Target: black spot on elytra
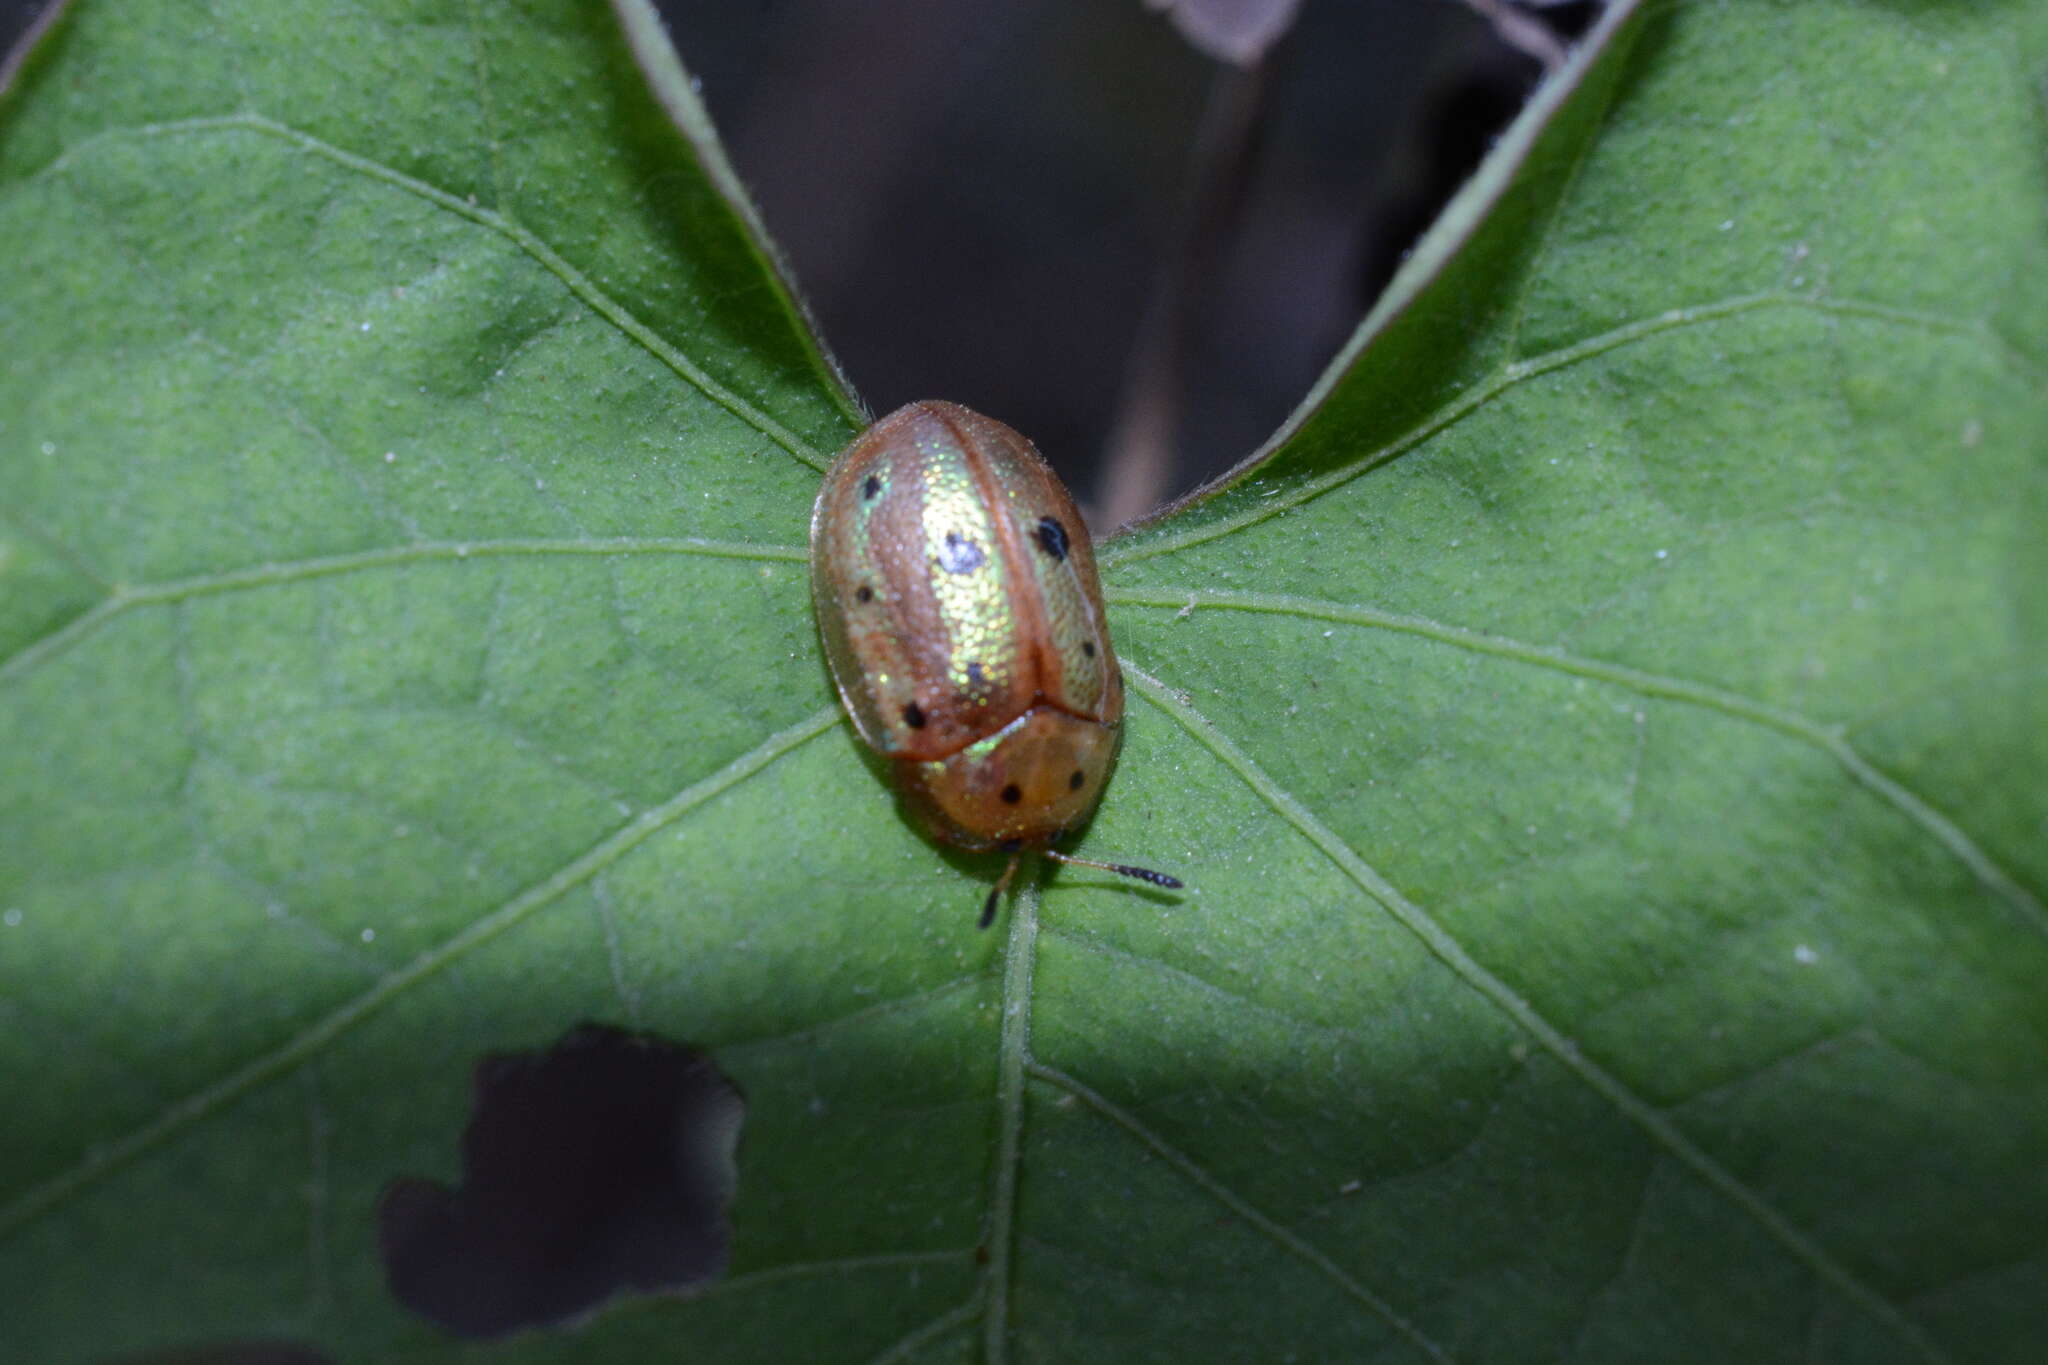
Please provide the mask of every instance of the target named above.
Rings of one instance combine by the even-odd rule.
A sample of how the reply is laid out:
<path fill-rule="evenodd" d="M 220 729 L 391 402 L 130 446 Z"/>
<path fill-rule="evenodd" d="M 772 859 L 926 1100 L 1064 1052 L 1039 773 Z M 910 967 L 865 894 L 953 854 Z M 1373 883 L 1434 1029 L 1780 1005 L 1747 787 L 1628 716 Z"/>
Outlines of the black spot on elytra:
<path fill-rule="evenodd" d="M 871 475 L 863 483 L 863 495 L 865 499 L 873 499 L 881 490 L 881 482 L 877 476 Z"/>
<path fill-rule="evenodd" d="M 906 724 L 915 729 L 921 729 L 926 725 L 927 719 L 926 715 L 920 706 L 914 701 L 902 707 L 902 716 Z"/>
<path fill-rule="evenodd" d="M 475 1068 L 471 1117 L 462 1136 L 463 1181 L 459 1188 L 409 1176 L 388 1184 L 377 1207 L 379 1243 L 387 1281 L 401 1303 L 462 1337 L 485 1338 L 571 1321 L 621 1293 L 671 1293 L 716 1279 L 725 1266 L 743 1099 L 703 1052 L 655 1037 L 586 1023 L 545 1051 L 487 1056 Z"/>
<path fill-rule="evenodd" d="M 857 591 L 856 595 L 858 600 L 863 603 L 870 602 L 874 596 L 873 590 L 870 586 L 862 585 Z"/>
<path fill-rule="evenodd" d="M 956 532 L 947 532 L 938 557 L 939 565 L 948 572 L 962 574 L 974 571 L 986 563 L 986 554 L 976 542 Z"/>
<path fill-rule="evenodd" d="M 1080 770 L 1075 770 L 1070 776 L 1068 783 L 1070 790 L 1077 791 L 1081 789 L 1085 780 L 1084 773 Z"/>
<path fill-rule="evenodd" d="M 1091 641 L 1084 641 L 1082 645 L 1082 650 L 1085 656 L 1092 658 L 1098 653 L 1095 644 Z"/>
<path fill-rule="evenodd" d="M 986 686 L 987 680 L 982 666 L 978 661 L 968 662 L 966 669 L 966 676 L 970 688 L 978 690 Z"/>
<path fill-rule="evenodd" d="M 1015 784 L 1009 784 L 1002 788 L 1000 795 L 1001 800 L 1007 804 L 1018 804 L 1022 798 L 1021 788 Z"/>
<path fill-rule="evenodd" d="M 1069 546 L 1069 537 L 1062 523 L 1052 516 L 1041 517 L 1037 527 L 1036 537 L 1044 551 L 1056 560 L 1062 561 L 1067 557 Z"/>

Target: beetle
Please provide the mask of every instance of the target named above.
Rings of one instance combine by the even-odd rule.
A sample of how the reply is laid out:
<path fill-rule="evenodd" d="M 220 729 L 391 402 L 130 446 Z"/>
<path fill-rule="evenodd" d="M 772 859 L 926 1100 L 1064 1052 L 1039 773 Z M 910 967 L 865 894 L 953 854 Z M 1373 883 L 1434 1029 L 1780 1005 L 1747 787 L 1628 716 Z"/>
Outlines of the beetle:
<path fill-rule="evenodd" d="M 1093 813 L 1117 757 L 1124 703 L 1123 679 L 1109 641 L 1091 540 L 1069 494 L 1030 442 L 1006 425 L 958 404 L 922 400 L 889 413 L 848 444 L 828 469 L 813 510 L 810 545 L 813 598 L 823 646 L 838 693 L 862 741 L 888 762 L 903 806 L 931 837 L 968 850 L 1010 852 L 1011 860 L 983 906 L 979 925 L 987 928 L 1025 850 L 1177 889 L 1180 880 L 1148 869 L 1071 857 L 1050 846 Z"/>

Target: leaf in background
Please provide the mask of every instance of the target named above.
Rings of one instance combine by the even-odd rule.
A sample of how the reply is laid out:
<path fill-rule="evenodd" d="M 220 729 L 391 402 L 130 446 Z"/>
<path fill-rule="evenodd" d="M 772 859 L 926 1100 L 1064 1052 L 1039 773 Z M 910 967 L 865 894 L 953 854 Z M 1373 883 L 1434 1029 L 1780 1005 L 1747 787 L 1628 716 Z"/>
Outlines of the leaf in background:
<path fill-rule="evenodd" d="M 226 1338 L 297 1338 L 348 1360 L 466 1356 L 390 1301 L 373 1254 L 376 1191 L 400 1172 L 452 1178 L 470 1063 L 596 1017 L 706 1046 L 749 1096 L 730 1278 L 698 1299 L 617 1308 L 581 1330 L 492 1348 L 499 1360 L 966 1359 L 1270 1359 L 2023 1361 L 2048 1333 L 2048 1063 L 2043 548 L 2048 302 L 2038 7 L 1735 4 L 1614 12 L 1428 239 L 1343 363 L 1260 461 L 1104 552 L 1115 626 L 1137 690 L 1122 769 L 1087 843 L 1186 875 L 1192 894 L 1160 899 L 1069 869 L 977 936 L 975 884 L 904 827 L 837 720 L 816 655 L 800 560 L 813 468 L 850 419 L 761 255 L 643 90 L 606 15 L 566 6 L 183 11 L 104 0 L 60 23 L 0 109 L 0 227 L 21 261 L 0 295 L 0 735 L 0 962 L 1 1355 L 49 1361 Z M 681 74 L 653 55 L 660 98 L 695 118 Z"/>

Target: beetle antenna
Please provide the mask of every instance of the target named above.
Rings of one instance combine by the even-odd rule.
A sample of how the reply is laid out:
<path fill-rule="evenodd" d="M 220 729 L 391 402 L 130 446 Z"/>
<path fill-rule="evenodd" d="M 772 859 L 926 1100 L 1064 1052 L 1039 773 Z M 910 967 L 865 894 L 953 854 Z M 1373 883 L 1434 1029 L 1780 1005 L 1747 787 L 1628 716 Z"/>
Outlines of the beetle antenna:
<path fill-rule="evenodd" d="M 1001 899 L 1015 873 L 1022 855 L 1021 851 L 1014 851 L 1004 872 L 986 899 L 977 925 L 979 929 L 986 930 L 992 925 Z"/>
<path fill-rule="evenodd" d="M 1183 889 L 1184 882 L 1167 874 L 1136 866 L 1096 861 L 1069 855 L 1046 848 L 1045 855 L 1061 863 L 1090 867 L 1143 881 L 1166 889 Z"/>

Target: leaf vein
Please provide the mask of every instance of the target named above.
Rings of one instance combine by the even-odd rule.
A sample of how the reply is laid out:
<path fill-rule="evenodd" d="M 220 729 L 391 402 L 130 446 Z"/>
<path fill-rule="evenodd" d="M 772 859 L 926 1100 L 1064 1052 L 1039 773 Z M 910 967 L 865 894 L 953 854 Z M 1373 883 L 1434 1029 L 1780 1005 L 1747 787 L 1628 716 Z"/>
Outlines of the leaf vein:
<path fill-rule="evenodd" d="M 82 577 L 87 579 L 104 590 L 111 589 L 111 584 L 86 558 L 61 537 L 38 524 L 24 518 L 19 508 L 0 508 L 0 521 L 15 528 L 19 533 L 36 541 Z"/>
<path fill-rule="evenodd" d="M 1350 1297 L 1371 1310 L 1432 1359 L 1448 1363 L 1452 1357 L 1386 1301 L 1337 1265 L 1329 1256 L 1243 1199 L 1128 1111 L 1065 1072 L 1034 1061 L 1027 1068 L 1032 1077 L 1068 1093 L 1121 1128 L 1183 1176 L 1258 1231 L 1318 1271 Z"/>
<path fill-rule="evenodd" d="M 165 1108 L 155 1117 L 114 1140 L 96 1145 L 78 1162 L 0 1206 L 0 1239 L 8 1236 L 166 1140 L 222 1110 L 242 1096 L 294 1070 L 408 990 L 501 935 L 616 863 L 627 853 L 692 810 L 740 784 L 837 724 L 843 714 L 836 702 L 772 736 L 758 746 L 629 821 L 548 876 L 530 886 L 275 1047 Z"/>
<path fill-rule="evenodd" d="M 1502 365 L 1393 441 L 1348 463 L 1260 500 L 1257 505 L 1177 534 L 1168 534 L 1125 548 L 1120 537 L 1110 536 L 1098 550 L 1098 562 L 1106 568 L 1160 556 L 1217 540 L 1297 508 L 1397 458 L 1453 426 L 1507 390 L 1586 360 L 1668 333 L 1764 309 L 1783 308 L 1857 317 L 1978 341 L 2036 386 L 2048 381 L 1985 323 L 1865 301 L 1767 290 L 1679 308 L 1620 325 L 1579 342 Z"/>
<path fill-rule="evenodd" d="M 828 462 L 808 443 L 714 377 L 606 293 L 532 231 L 500 211 L 477 204 L 375 160 L 324 141 L 290 125 L 251 111 L 104 130 L 73 145 L 37 174 L 61 173 L 75 158 L 100 140 L 116 137 L 154 137 L 241 131 L 275 138 L 351 172 L 393 186 L 497 233 L 556 277 L 599 316 L 729 413 L 767 437 L 803 464 L 821 472 Z"/>
<path fill-rule="evenodd" d="M 1638 694 L 1705 708 L 1775 731 L 1827 753 L 1854 779 L 1943 846 L 2033 931 L 2048 938 L 2048 908 L 1950 819 L 1875 766 L 1849 743 L 1842 730 L 1722 688 L 1564 652 L 1506 637 L 1444 624 L 1424 617 L 1293 596 L 1201 589 L 1109 589 L 1103 594 L 1110 603 L 1184 611 L 1209 609 L 1292 616 L 1406 633 L 1475 652 L 1619 686 Z"/>
<path fill-rule="evenodd" d="M 858 1008 L 792 1029 L 725 1040 L 718 1044 L 718 1051 L 730 1053 L 735 1050 L 787 1046 L 821 1038 L 829 1033 L 900 1013 L 908 1012 L 943 999 L 985 979 L 985 970 L 976 970 L 909 993 L 863 1005 Z"/>
<path fill-rule="evenodd" d="M 895 1365 L 910 1358 L 925 1346 L 954 1329 L 970 1321 L 982 1307 L 980 1296 L 977 1295 L 911 1332 L 871 1359 L 870 1365 Z"/>
<path fill-rule="evenodd" d="M 1014 1219 L 1021 1150 L 1026 1069 L 1029 1065 L 1029 1039 L 1040 893 L 1037 878 L 1030 877 L 1014 899 L 1005 949 L 997 1073 L 998 1137 L 982 1233 L 989 1259 L 984 1280 L 983 1365 L 1003 1365 L 1007 1358 L 1011 1278 L 1014 1273 Z"/>
<path fill-rule="evenodd" d="M 1192 971 L 1115 946 L 1100 939 L 1068 930 L 1045 930 L 1045 935 L 1112 962 L 1125 963 L 1156 975 L 1165 982 L 1174 983 L 1247 1014 L 1264 1018 L 1297 1034 L 1358 1043 L 1362 1041 L 1359 1030 L 1298 1015 L 1216 983 Z"/>
<path fill-rule="evenodd" d="M 1125 655 L 1123 665 L 1138 691 L 1234 773 L 1282 819 L 1312 843 L 1456 975 L 1496 1007 L 1646 1135 L 1754 1221 L 1797 1260 L 1913 1348 L 1926 1361 L 1947 1362 L 1951 1358 L 1926 1332 L 1687 1136 L 1675 1122 L 1594 1061 L 1502 979 L 1486 968 L 1428 913 L 1408 899 L 1300 801 L 1256 765 L 1245 752 L 1164 683 Z"/>
<path fill-rule="evenodd" d="M 552 540 L 540 538 L 423 542 L 292 561 L 280 561 L 153 583 L 117 586 L 108 596 L 58 627 L 26 643 L 0 661 L 0 682 L 20 676 L 102 626 L 107 620 L 134 607 L 175 603 L 197 598 L 423 562 L 554 555 L 598 557 L 643 554 L 671 554 L 754 561 L 808 563 L 807 549 L 687 537 L 669 538 L 617 537 L 613 538 Z"/>

